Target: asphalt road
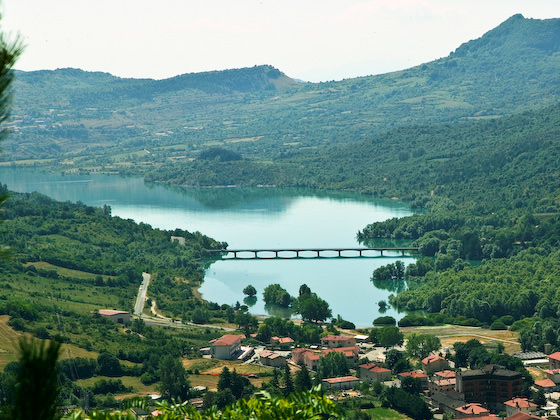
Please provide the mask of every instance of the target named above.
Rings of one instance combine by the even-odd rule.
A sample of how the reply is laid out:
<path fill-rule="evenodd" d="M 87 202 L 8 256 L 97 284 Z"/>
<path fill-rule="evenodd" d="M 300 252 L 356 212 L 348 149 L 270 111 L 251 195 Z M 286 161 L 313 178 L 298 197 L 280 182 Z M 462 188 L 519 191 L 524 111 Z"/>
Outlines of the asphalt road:
<path fill-rule="evenodd" d="M 143 280 L 141 285 L 140 285 L 134 309 L 134 314 L 138 316 L 142 314 L 146 299 L 148 286 L 150 281 L 151 276 L 149 273 L 143 272 L 142 274 Z"/>

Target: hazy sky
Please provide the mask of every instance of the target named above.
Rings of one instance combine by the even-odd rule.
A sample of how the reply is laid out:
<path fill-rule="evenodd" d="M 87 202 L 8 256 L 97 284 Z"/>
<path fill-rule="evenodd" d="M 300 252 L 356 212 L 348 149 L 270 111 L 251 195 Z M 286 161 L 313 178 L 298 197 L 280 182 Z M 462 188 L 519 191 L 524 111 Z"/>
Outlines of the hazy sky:
<path fill-rule="evenodd" d="M 123 77 L 164 78 L 184 73 L 271 64 L 291 77 L 312 81 L 340 80 L 344 78 L 382 73 L 405 68 L 445 56 L 464 42 L 479 37 L 517 12 L 532 18 L 560 17 L 560 0 L 245 0 L 2 0 L 2 29 L 13 34 L 19 33 L 27 46 L 16 68 L 24 70 L 49 69 L 72 67 L 95 71 L 105 71 Z"/>

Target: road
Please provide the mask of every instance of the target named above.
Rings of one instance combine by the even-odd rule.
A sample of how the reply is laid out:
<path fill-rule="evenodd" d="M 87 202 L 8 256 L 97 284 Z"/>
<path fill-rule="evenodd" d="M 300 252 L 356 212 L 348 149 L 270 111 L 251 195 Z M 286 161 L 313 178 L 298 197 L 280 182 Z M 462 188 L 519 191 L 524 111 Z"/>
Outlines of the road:
<path fill-rule="evenodd" d="M 158 317 L 146 315 L 138 316 L 143 320 L 146 325 L 155 326 L 167 327 L 181 329 L 186 329 L 194 327 L 201 328 L 212 328 L 230 332 L 236 331 L 236 329 L 228 327 L 212 324 L 197 324 L 190 322 L 183 323 L 180 321 L 174 321 L 170 319 L 166 318 L 163 319 Z"/>
<path fill-rule="evenodd" d="M 134 314 L 138 316 L 142 315 L 143 309 L 146 301 L 147 291 L 151 277 L 150 273 L 143 272 L 142 274 L 143 280 L 141 285 L 140 285 L 134 309 Z"/>

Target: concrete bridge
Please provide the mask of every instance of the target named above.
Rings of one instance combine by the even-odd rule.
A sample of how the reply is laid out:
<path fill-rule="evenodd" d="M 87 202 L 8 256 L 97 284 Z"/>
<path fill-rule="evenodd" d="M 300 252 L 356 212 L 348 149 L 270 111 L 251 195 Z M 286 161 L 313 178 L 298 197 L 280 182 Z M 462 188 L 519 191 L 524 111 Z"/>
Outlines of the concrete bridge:
<path fill-rule="evenodd" d="M 395 253 L 399 254 L 404 257 L 410 256 L 406 254 L 418 252 L 419 248 L 415 247 L 377 247 L 375 248 L 293 248 L 271 249 L 235 249 L 207 250 L 211 253 L 218 253 L 222 254 L 222 260 L 284 259 L 306 259 L 329 258 L 366 258 L 395 257 Z"/>

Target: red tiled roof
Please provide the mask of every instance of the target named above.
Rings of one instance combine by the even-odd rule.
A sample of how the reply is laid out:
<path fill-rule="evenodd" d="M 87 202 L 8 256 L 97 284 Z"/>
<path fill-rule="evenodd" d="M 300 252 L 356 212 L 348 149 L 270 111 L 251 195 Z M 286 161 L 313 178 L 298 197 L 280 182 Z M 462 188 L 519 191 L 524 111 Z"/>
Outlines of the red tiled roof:
<path fill-rule="evenodd" d="M 527 420 L 531 419 L 542 420 L 546 420 L 542 418 L 534 415 L 533 415 L 523 412 L 519 412 L 511 416 L 507 417 L 506 416 L 506 420 Z"/>
<path fill-rule="evenodd" d="M 545 379 L 543 380 L 535 381 L 534 385 L 545 388 L 555 387 L 557 385 L 550 379 Z"/>
<path fill-rule="evenodd" d="M 284 357 L 279 354 L 275 352 L 268 350 L 264 350 L 260 352 L 259 356 L 262 358 L 267 358 L 272 360 L 277 358 L 280 357 Z"/>
<path fill-rule="evenodd" d="M 467 414 L 479 415 L 483 413 L 488 413 L 488 410 L 481 406 L 481 404 L 477 403 L 470 403 L 456 408 L 456 411 Z"/>
<path fill-rule="evenodd" d="M 505 405 L 516 408 L 523 408 L 538 407 L 538 405 L 529 401 L 527 398 L 514 398 L 514 399 L 504 402 Z"/>
<path fill-rule="evenodd" d="M 442 370 L 444 371 L 439 371 L 434 373 L 434 376 L 437 376 L 443 378 L 455 378 L 456 376 L 456 372 L 451 370 Z"/>
<path fill-rule="evenodd" d="M 390 371 L 392 370 L 377 366 L 371 367 L 373 368 L 367 369 L 371 372 L 376 373 L 381 373 L 392 372 Z"/>
<path fill-rule="evenodd" d="M 128 312 L 126 311 L 117 310 L 107 309 L 102 309 L 97 312 L 101 315 L 110 316 L 120 314 L 128 314 Z"/>
<path fill-rule="evenodd" d="M 338 335 L 328 335 L 322 338 L 321 337 L 321 341 L 346 341 L 352 339 L 353 337 Z"/>
<path fill-rule="evenodd" d="M 358 367 L 369 370 L 370 369 L 377 366 L 375 363 L 370 363 L 372 362 L 364 364 L 363 364 Z"/>
<path fill-rule="evenodd" d="M 422 360 L 422 364 L 426 365 L 430 363 L 432 363 L 439 360 L 445 360 L 444 358 L 438 355 L 431 355 L 429 356 L 428 356 Z"/>
<path fill-rule="evenodd" d="M 323 379 L 323 382 L 326 382 L 331 384 L 345 382 L 351 382 L 360 381 L 359 379 L 353 376 L 347 376 L 343 377 L 331 378 Z"/>
<path fill-rule="evenodd" d="M 237 335 L 227 334 L 216 340 L 212 342 L 212 346 L 230 346 L 234 344 L 239 340 L 245 336 L 241 335 Z"/>
<path fill-rule="evenodd" d="M 283 337 L 278 340 L 280 344 L 292 343 L 295 341 L 292 338 L 288 337 Z"/>
<path fill-rule="evenodd" d="M 550 370 L 547 370 L 546 373 L 549 374 L 560 374 L 560 369 L 554 369 Z"/>
<path fill-rule="evenodd" d="M 468 417 L 464 417 L 460 420 L 497 420 L 499 417 L 497 415 L 491 414 L 487 416 Z"/>
<path fill-rule="evenodd" d="M 416 378 L 427 378 L 427 376 L 425 373 L 417 371 L 412 371 L 408 372 L 405 372 L 399 373 L 399 376 L 403 376 L 406 377 L 408 376 Z"/>
<path fill-rule="evenodd" d="M 549 355 L 548 358 L 551 359 L 558 361 L 560 361 L 560 352 L 556 352 L 554 353 Z"/>
<path fill-rule="evenodd" d="M 295 352 L 295 354 L 304 353 L 312 350 L 305 348 L 297 348 L 293 350 L 292 351 L 292 356 Z"/>

